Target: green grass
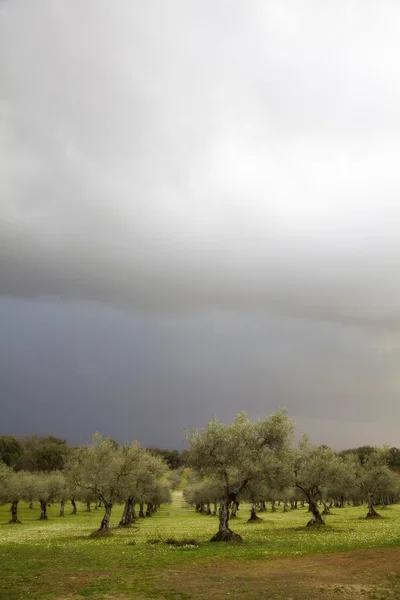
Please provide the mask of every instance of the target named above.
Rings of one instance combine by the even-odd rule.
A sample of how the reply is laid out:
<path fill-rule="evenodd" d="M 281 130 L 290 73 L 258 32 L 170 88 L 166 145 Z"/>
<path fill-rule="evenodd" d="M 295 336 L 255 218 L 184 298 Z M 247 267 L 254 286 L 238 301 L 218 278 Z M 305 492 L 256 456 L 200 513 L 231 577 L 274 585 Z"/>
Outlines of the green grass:
<path fill-rule="evenodd" d="M 247 524 L 249 511 L 243 507 L 238 513 L 239 517 L 231 521 L 231 527 L 244 538 L 243 544 L 218 544 L 208 542 L 219 526 L 216 517 L 199 515 L 182 503 L 181 492 L 176 491 L 172 505 L 165 506 L 151 518 L 141 519 L 130 529 L 115 529 L 112 538 L 90 539 L 89 534 L 98 527 L 103 513 L 99 510 L 86 513 L 84 505 L 78 505 L 78 515 L 71 515 L 71 507 L 67 505 L 65 518 L 58 517 L 58 504 L 48 509 L 49 521 L 39 522 L 39 506 L 32 509 L 22 503 L 19 513 L 22 525 L 7 525 L 10 515 L 8 507 L 0 507 L 0 598 L 6 600 L 57 598 L 139 598 L 169 598 L 167 592 L 159 593 L 155 587 L 163 568 L 210 559 L 251 560 L 268 560 L 278 556 L 290 556 L 334 552 L 359 548 L 375 548 L 400 545 L 400 506 L 392 506 L 380 512 L 385 517 L 379 520 L 358 519 L 366 515 L 367 507 L 334 509 L 335 514 L 326 518 L 327 526 L 316 530 L 304 527 L 309 517 L 305 508 L 283 513 L 279 507 L 276 513 L 267 512 L 260 515 L 264 520 L 256 524 Z M 170 546 L 164 543 L 167 538 L 181 539 L 186 538 L 199 540 L 200 546 Z M 117 525 L 122 507 L 116 506 L 113 510 L 113 525 Z M 160 543 L 148 543 L 158 539 Z"/>

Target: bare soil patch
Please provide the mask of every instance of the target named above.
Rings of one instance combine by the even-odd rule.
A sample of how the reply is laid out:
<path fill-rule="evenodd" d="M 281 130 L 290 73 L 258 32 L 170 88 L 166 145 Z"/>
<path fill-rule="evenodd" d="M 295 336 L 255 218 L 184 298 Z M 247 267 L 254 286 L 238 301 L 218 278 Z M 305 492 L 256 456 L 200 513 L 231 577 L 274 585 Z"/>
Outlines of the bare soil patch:
<path fill-rule="evenodd" d="M 192 565 L 181 566 L 165 571 L 160 579 L 159 588 L 163 591 L 174 594 L 182 594 L 184 598 L 196 600 L 224 599 L 247 600 L 339 600 L 388 600 L 400 598 L 400 548 L 366 550 L 315 556 L 267 559 L 263 561 L 234 561 L 228 560 L 202 561 Z"/>

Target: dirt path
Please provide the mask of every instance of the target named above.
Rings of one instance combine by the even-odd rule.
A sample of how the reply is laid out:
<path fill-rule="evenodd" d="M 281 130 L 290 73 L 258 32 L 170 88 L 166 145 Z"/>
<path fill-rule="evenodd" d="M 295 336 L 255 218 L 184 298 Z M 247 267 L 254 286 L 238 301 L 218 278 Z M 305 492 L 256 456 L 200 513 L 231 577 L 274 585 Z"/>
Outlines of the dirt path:
<path fill-rule="evenodd" d="M 247 600 L 334 600 L 400 600 L 400 548 L 369 550 L 308 557 L 297 557 L 259 561 L 231 561 L 227 560 L 203 561 L 190 566 L 179 567 L 165 571 L 160 582 L 160 588 L 172 597 L 199 600 L 220 600 L 224 599 Z"/>

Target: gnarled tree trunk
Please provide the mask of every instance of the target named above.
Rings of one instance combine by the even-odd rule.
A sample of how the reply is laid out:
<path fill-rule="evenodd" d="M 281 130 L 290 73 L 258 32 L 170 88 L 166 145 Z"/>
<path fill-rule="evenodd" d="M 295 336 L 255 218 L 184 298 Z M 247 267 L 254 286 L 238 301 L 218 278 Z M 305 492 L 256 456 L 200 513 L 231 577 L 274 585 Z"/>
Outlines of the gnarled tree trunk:
<path fill-rule="evenodd" d="M 91 506 L 90 502 L 86 502 L 86 508 L 87 512 L 91 512 Z"/>
<path fill-rule="evenodd" d="M 40 505 L 41 511 L 40 520 L 44 520 L 48 518 L 47 515 L 47 501 L 40 500 Z"/>
<path fill-rule="evenodd" d="M 308 493 L 310 494 L 307 494 L 307 498 L 309 503 L 309 510 L 312 514 L 313 515 L 309 522 L 308 521 L 307 526 L 320 525 L 325 525 L 325 523 L 319 511 L 317 503 L 312 494 Z"/>
<path fill-rule="evenodd" d="M 11 520 L 8 522 L 11 524 L 20 524 L 21 522 L 18 518 L 18 505 L 19 501 L 18 500 L 14 500 L 11 504 Z"/>
<path fill-rule="evenodd" d="M 145 517 L 144 512 L 144 503 L 139 503 L 139 518 L 143 518 Z"/>
<path fill-rule="evenodd" d="M 377 518 L 381 517 L 381 515 L 377 513 L 374 507 L 373 496 L 373 494 L 372 493 L 368 493 L 368 512 L 366 516 L 366 518 Z"/>
<path fill-rule="evenodd" d="M 66 501 L 62 500 L 60 502 L 60 512 L 59 516 L 62 517 L 64 516 L 65 506 L 65 502 Z"/>
<path fill-rule="evenodd" d="M 110 521 L 112 508 L 113 504 L 109 502 L 104 502 L 105 512 L 105 513 L 101 522 L 101 527 L 100 525 L 99 531 L 104 532 L 108 532 L 110 529 Z"/>
<path fill-rule="evenodd" d="M 329 515 L 331 514 L 330 509 L 325 501 L 322 498 L 322 503 L 324 507 L 324 509 L 322 513 L 322 515 Z"/>
<path fill-rule="evenodd" d="M 226 497 L 220 501 L 219 518 L 219 531 L 209 540 L 213 542 L 218 541 L 240 541 L 243 539 L 239 535 L 233 532 L 229 527 L 229 505 L 232 500 L 236 500 L 236 498 Z"/>
<path fill-rule="evenodd" d="M 248 520 L 248 522 L 262 521 L 261 520 L 257 515 L 256 510 L 256 503 L 257 502 L 253 501 L 251 506 L 250 517 Z"/>
<path fill-rule="evenodd" d="M 126 527 L 130 526 L 133 522 L 135 517 L 134 512 L 134 502 L 133 498 L 128 498 L 125 503 L 123 514 L 119 523 L 120 528 L 121 527 Z"/>
<path fill-rule="evenodd" d="M 72 510 L 72 514 L 77 514 L 77 510 L 76 503 L 74 497 L 71 498 Z"/>

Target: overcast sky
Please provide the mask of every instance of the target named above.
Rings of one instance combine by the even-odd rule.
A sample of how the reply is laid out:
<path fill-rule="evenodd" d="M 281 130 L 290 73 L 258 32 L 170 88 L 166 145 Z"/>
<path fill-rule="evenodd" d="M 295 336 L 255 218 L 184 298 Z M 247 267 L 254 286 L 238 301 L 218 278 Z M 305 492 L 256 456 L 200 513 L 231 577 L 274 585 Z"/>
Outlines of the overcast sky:
<path fill-rule="evenodd" d="M 184 428 L 203 427 L 213 415 L 227 422 L 241 409 L 257 419 L 282 406 L 315 441 L 345 447 L 366 443 L 400 445 L 400 6 L 394 1 L 229 0 L 0 0 L 0 434 L 53 433 L 75 443 L 88 440 L 96 429 L 121 441 L 139 439 L 142 443 L 181 448 Z"/>

